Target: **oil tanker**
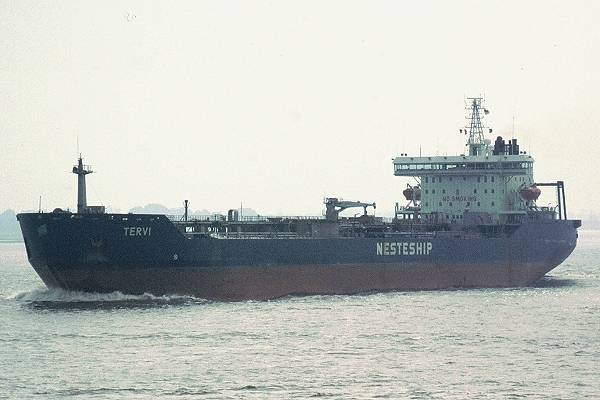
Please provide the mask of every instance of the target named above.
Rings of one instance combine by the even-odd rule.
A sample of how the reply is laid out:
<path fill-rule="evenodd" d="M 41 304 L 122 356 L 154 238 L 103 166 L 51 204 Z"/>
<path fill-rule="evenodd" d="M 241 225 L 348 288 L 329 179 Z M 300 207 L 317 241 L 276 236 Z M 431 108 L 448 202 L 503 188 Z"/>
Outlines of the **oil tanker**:
<path fill-rule="evenodd" d="M 85 178 L 93 170 L 80 157 L 72 172 L 78 176 L 77 213 L 56 208 L 53 212 L 23 213 L 18 215 L 29 262 L 47 286 L 80 291 L 194 295 L 202 298 L 227 300 L 268 299 L 291 295 L 342 294 L 384 291 L 485 287 L 508 287 L 530 285 L 564 261 L 575 248 L 580 220 L 568 219 L 563 181 L 546 183 L 533 180 L 533 157 L 521 150 L 517 139 L 506 140 L 498 136 L 493 143 L 484 135 L 493 131 L 484 127 L 482 119 L 487 112 L 480 98 L 468 98 L 468 124 L 461 131 L 468 137 L 465 154 L 454 156 L 410 156 L 404 153 L 392 161 L 395 176 L 416 178 L 416 184 L 399 190 L 404 199 L 396 204 L 394 217 L 385 218 L 374 216 L 375 204 L 330 197 L 325 199 L 325 212 L 318 217 L 243 216 L 235 209 L 225 214 L 199 217 L 188 215 L 187 200 L 183 216 L 105 213 L 104 206 L 87 206 Z M 540 187 L 550 187 L 556 190 L 556 206 L 539 207 L 536 203 L 541 193 Z M 345 218 L 339 214 L 352 206 L 362 209 L 361 215 Z"/>

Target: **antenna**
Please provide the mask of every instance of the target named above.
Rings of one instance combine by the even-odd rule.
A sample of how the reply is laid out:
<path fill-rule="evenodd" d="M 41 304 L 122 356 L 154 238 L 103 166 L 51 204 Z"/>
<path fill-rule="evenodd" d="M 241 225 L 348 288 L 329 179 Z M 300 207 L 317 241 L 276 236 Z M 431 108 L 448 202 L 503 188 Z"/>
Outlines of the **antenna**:
<path fill-rule="evenodd" d="M 514 139 L 515 127 L 515 117 L 513 114 L 512 119 L 512 139 Z"/>
<path fill-rule="evenodd" d="M 39 202 L 38 213 L 39 213 L 43 212 L 41 210 L 42 199 L 42 196 L 40 194 L 39 198 Z"/>

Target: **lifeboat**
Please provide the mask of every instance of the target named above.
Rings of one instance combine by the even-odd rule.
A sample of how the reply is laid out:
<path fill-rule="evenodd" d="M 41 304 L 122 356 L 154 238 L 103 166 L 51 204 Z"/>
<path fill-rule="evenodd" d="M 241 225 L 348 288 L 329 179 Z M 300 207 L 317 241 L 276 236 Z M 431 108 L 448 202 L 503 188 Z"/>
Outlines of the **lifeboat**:
<path fill-rule="evenodd" d="M 420 201 L 421 199 L 421 190 L 419 186 L 414 187 L 408 186 L 403 192 L 404 197 L 405 196 L 406 200 L 411 201 L 415 200 L 416 201 Z"/>
<path fill-rule="evenodd" d="M 535 185 L 531 185 L 520 190 L 519 193 L 524 200 L 529 201 L 536 201 L 539 197 L 541 194 L 541 190 Z"/>

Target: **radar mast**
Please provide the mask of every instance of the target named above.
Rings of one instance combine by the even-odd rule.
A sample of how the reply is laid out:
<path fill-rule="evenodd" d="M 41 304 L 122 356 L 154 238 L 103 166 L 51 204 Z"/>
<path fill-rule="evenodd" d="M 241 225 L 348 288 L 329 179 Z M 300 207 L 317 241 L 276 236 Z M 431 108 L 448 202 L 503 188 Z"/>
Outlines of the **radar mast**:
<path fill-rule="evenodd" d="M 489 112 L 483 105 L 483 98 L 479 97 L 472 98 L 467 98 L 467 103 L 466 108 L 468 115 L 466 118 L 470 121 L 469 126 L 465 126 L 465 134 L 468 133 L 469 137 L 467 144 L 469 151 L 469 155 L 474 156 L 483 155 L 487 146 L 483 132 L 485 127 L 482 123 L 483 115 L 480 113 L 488 114 Z"/>
<path fill-rule="evenodd" d="M 93 172 L 91 167 L 88 165 L 84 165 L 81 154 L 78 159 L 78 164 L 73 167 L 72 172 L 78 176 L 78 186 L 77 209 L 77 213 L 82 213 L 86 212 L 87 208 L 86 187 L 86 183 L 85 176 Z"/>

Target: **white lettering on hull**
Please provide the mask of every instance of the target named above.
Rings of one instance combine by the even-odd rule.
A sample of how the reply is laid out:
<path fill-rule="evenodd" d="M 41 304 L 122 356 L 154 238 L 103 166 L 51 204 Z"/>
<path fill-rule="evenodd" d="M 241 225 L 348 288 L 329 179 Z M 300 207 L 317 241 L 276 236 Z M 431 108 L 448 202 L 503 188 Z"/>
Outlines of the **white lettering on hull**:
<path fill-rule="evenodd" d="M 430 242 L 378 242 L 376 245 L 376 254 L 379 256 L 395 256 L 418 255 L 429 255 L 433 248 L 433 244 Z"/>
<path fill-rule="evenodd" d="M 123 227 L 125 236 L 151 236 L 151 227 Z"/>

